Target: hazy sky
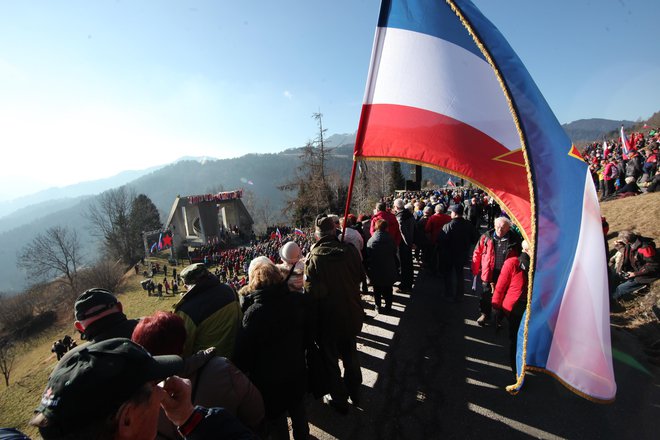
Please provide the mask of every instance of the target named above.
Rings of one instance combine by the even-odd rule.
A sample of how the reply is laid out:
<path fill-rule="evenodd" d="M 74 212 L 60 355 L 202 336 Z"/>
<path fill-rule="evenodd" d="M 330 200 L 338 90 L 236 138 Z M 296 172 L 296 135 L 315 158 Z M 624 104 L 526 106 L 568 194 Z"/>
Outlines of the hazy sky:
<path fill-rule="evenodd" d="M 328 133 L 353 133 L 357 127 L 380 0 L 241 0 L 177 1 L 169 0 L 97 1 L 0 0 L 0 140 L 3 168 L 0 178 L 0 199 L 8 199 L 43 188 L 110 176 L 127 169 L 139 169 L 170 162 L 185 155 L 225 158 L 252 152 L 274 152 L 300 146 L 316 134 L 312 113 L 321 110 Z M 522 59 L 561 122 L 594 117 L 626 119 L 646 118 L 660 108 L 660 58 L 657 53 L 660 0 L 473 0 L 499 29 Z"/>

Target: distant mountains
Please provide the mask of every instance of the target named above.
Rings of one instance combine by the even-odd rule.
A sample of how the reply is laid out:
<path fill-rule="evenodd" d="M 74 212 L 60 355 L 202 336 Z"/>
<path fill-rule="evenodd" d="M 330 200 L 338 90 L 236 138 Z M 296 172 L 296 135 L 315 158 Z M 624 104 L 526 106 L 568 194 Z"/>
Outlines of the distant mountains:
<path fill-rule="evenodd" d="M 604 136 L 618 129 L 623 125 L 626 129 L 635 125 L 635 121 L 619 120 L 621 121 L 593 118 L 591 119 L 582 119 L 561 125 L 573 143 L 590 142 L 597 140 L 602 140 Z"/>
<path fill-rule="evenodd" d="M 146 194 L 156 205 L 164 222 L 177 195 L 201 194 L 241 188 L 252 192 L 257 205 L 264 206 L 267 202 L 275 219 L 283 219 L 282 209 L 286 195 L 277 188 L 295 174 L 301 149 L 293 148 L 274 154 L 249 154 L 236 158 L 219 160 L 207 157 L 201 158 L 183 158 L 169 165 L 134 171 L 127 171 L 110 178 L 42 191 L 8 202 L 0 202 L 0 292 L 20 291 L 26 286 L 25 274 L 16 270 L 15 264 L 17 253 L 38 234 L 53 226 L 64 225 L 76 230 L 89 262 L 95 261 L 99 244 L 91 234 L 90 226 L 84 216 L 100 192 L 126 185 L 138 194 Z M 599 119 L 579 120 L 563 126 L 573 141 L 598 139 L 604 134 L 619 128 L 621 124 L 627 127 L 632 125 L 632 121 L 615 121 Z M 328 165 L 347 179 L 350 172 L 355 138 L 354 134 L 334 134 L 326 139 L 326 147 L 334 149 Z M 424 179 L 430 179 L 438 183 L 445 183 L 448 175 L 428 168 L 424 170 Z M 406 176 L 410 167 L 404 164 L 402 171 Z"/>

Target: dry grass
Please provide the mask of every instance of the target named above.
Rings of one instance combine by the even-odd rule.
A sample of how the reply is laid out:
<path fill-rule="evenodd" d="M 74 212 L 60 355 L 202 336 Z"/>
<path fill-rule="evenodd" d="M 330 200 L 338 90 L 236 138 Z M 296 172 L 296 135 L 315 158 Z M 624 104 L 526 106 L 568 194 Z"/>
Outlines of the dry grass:
<path fill-rule="evenodd" d="M 51 328 L 20 346 L 18 356 L 10 378 L 10 386 L 6 389 L 2 380 L 0 387 L 0 426 L 17 428 L 34 438 L 39 438 L 38 431 L 26 425 L 40 399 L 49 375 L 57 362 L 54 354 L 50 351 L 53 341 L 61 338 L 66 334 L 78 336 L 73 326 L 73 307 L 74 299 L 59 304 L 58 314 L 60 318 Z M 126 314 L 130 318 L 134 318 L 149 315 L 158 310 L 171 310 L 172 305 L 176 302 L 177 297 L 149 297 L 139 284 L 143 277 L 131 270 L 125 275 L 124 286 L 121 292 L 116 292 L 119 299 L 122 303 Z M 164 278 L 162 274 L 155 276 L 154 281 L 160 281 Z M 154 259 L 162 265 L 167 264 L 165 260 Z M 78 344 L 84 342 L 77 339 Z M 179 272 L 183 267 L 178 267 Z"/>
<path fill-rule="evenodd" d="M 656 192 L 628 198 L 604 202 L 600 205 L 602 213 L 607 219 L 610 226 L 608 242 L 612 250 L 617 233 L 622 230 L 629 229 L 635 231 L 644 236 L 653 238 L 656 244 L 660 244 L 660 193 Z M 625 310 L 611 315 L 613 325 L 627 329 L 637 336 L 644 343 L 648 345 L 660 340 L 660 324 L 652 312 L 652 305 L 660 305 L 660 280 L 656 280 L 650 287 L 647 293 L 636 297 L 623 303 Z"/>

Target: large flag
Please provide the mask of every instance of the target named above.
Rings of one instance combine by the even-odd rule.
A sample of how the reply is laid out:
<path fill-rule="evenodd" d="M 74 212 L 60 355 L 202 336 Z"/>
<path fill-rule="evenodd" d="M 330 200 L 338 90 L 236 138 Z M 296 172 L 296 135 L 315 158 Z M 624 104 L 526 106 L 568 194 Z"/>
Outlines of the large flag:
<path fill-rule="evenodd" d="M 500 33 L 469 0 L 382 0 L 355 149 L 355 160 L 373 158 L 406 161 L 449 171 L 484 188 L 504 206 L 531 245 L 530 293 L 527 307 L 519 333 L 517 382 L 507 389 L 515 394 L 522 385 L 526 371 L 537 370 L 548 372 L 577 393 L 597 401 L 612 401 L 616 393 L 611 356 L 605 251 L 597 196 L 587 165 L 573 146 L 520 60 Z"/>

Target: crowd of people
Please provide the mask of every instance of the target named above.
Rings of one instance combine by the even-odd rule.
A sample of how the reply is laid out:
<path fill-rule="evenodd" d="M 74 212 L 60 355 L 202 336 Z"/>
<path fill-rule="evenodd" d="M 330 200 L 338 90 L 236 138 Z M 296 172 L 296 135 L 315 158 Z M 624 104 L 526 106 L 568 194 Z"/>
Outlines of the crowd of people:
<path fill-rule="evenodd" d="M 295 440 L 311 438 L 304 399 L 308 392 L 342 415 L 361 405 L 362 377 L 356 339 L 366 319 L 373 318 L 361 295 L 372 295 L 375 314 L 393 314 L 394 291 L 411 295 L 416 282 L 414 266 L 437 280 L 438 290 L 448 302 L 461 302 L 465 296 L 464 268 L 467 264 L 473 277 L 472 289 L 480 299 L 474 318 L 478 326 L 500 328 L 507 321 L 511 370 L 516 373 L 517 334 L 528 297 L 529 246 L 499 204 L 480 189 L 450 187 L 436 190 L 399 192 L 380 199 L 372 212 L 342 217 L 330 214 L 318 215 L 311 230 L 275 226 L 246 246 L 230 249 L 211 246 L 200 250 L 201 260 L 178 272 L 171 267 L 171 278 L 182 293 L 170 312 L 159 311 L 139 320 L 127 318 L 118 299 L 103 288 L 86 290 L 75 302 L 75 326 L 89 343 L 74 348 L 61 355 L 32 422 L 46 440 L 66 438 L 158 438 L 162 439 L 251 438 L 289 439 L 288 417 Z M 631 231 L 620 231 L 610 263 L 611 299 L 615 301 L 654 281 L 659 274 L 654 240 Z M 620 156 L 620 146 L 613 141 L 605 152 L 599 144 L 588 145 L 583 157 L 609 183 L 607 166 L 614 163 L 638 184 L 650 183 L 646 189 L 653 192 L 658 168 L 646 166 L 657 152 L 657 140 L 634 137 L 636 152 Z M 617 182 L 601 186 L 605 199 L 617 193 Z M 162 273 L 159 266 L 149 266 L 151 276 Z M 166 265 L 161 270 L 168 277 Z"/>
<path fill-rule="evenodd" d="M 601 200 L 639 195 L 644 193 L 657 191 L 660 178 L 658 171 L 658 149 L 660 145 L 660 133 L 652 129 L 647 135 L 642 132 L 635 132 L 631 134 L 631 139 L 626 147 L 621 138 L 592 143 L 586 146 L 583 152 L 583 157 L 589 165 L 594 184 L 600 193 Z"/>
<path fill-rule="evenodd" d="M 584 160 L 589 164 L 595 186 L 600 192 L 601 200 L 634 196 L 657 191 L 660 176 L 657 163 L 660 144 L 660 133 L 657 129 L 646 132 L 632 132 L 629 141 L 621 137 L 600 142 L 595 142 L 586 146 L 583 153 Z M 660 273 L 654 240 L 629 230 L 624 230 L 619 233 L 614 245 L 614 253 L 609 258 L 609 274 L 610 296 L 613 308 L 622 309 L 618 301 L 644 288 L 657 279 Z M 604 229 L 606 236 L 608 231 Z"/>
<path fill-rule="evenodd" d="M 444 276 L 448 301 L 461 301 L 463 295 L 462 268 L 478 238 L 477 227 L 487 222 L 491 201 L 481 191 L 450 189 L 431 193 L 401 194 L 380 200 L 372 214 L 356 216 L 319 215 L 312 231 L 278 228 L 276 237 L 266 236 L 242 248 L 221 250 L 212 264 L 194 263 L 172 277 L 181 281 L 183 292 L 170 313 L 160 311 L 139 320 L 128 319 L 115 295 L 103 289 L 89 289 L 75 301 L 75 326 L 88 341 L 60 358 L 32 422 L 45 438 L 95 438 L 102 429 L 109 433 L 103 438 L 250 438 L 289 439 L 288 416 L 295 439 L 310 439 L 305 404 L 306 393 L 312 393 L 340 414 L 347 414 L 352 406 L 360 407 L 362 378 L 356 339 L 367 316 L 361 294 L 372 288 L 377 313 L 392 313 L 393 285 L 399 281 L 398 292 L 410 293 L 414 286 L 413 259 L 430 273 Z M 493 286 L 500 272 L 512 280 L 521 269 L 506 269 L 518 260 L 517 238 L 506 217 L 493 217 L 493 230 L 486 233 L 477 247 L 474 271 L 485 285 Z M 513 281 L 512 287 L 484 289 L 484 300 L 499 310 L 510 311 L 509 289 L 523 290 Z M 82 399 L 97 402 L 91 393 L 108 393 L 107 402 L 81 415 L 72 424 L 70 408 Z M 230 283 L 239 274 L 245 275 L 238 291 Z M 480 323 L 487 326 L 486 309 Z M 103 385 L 93 380 L 104 374 Z M 159 274 L 161 268 L 149 268 Z M 501 293 L 490 298 L 492 291 Z"/>

